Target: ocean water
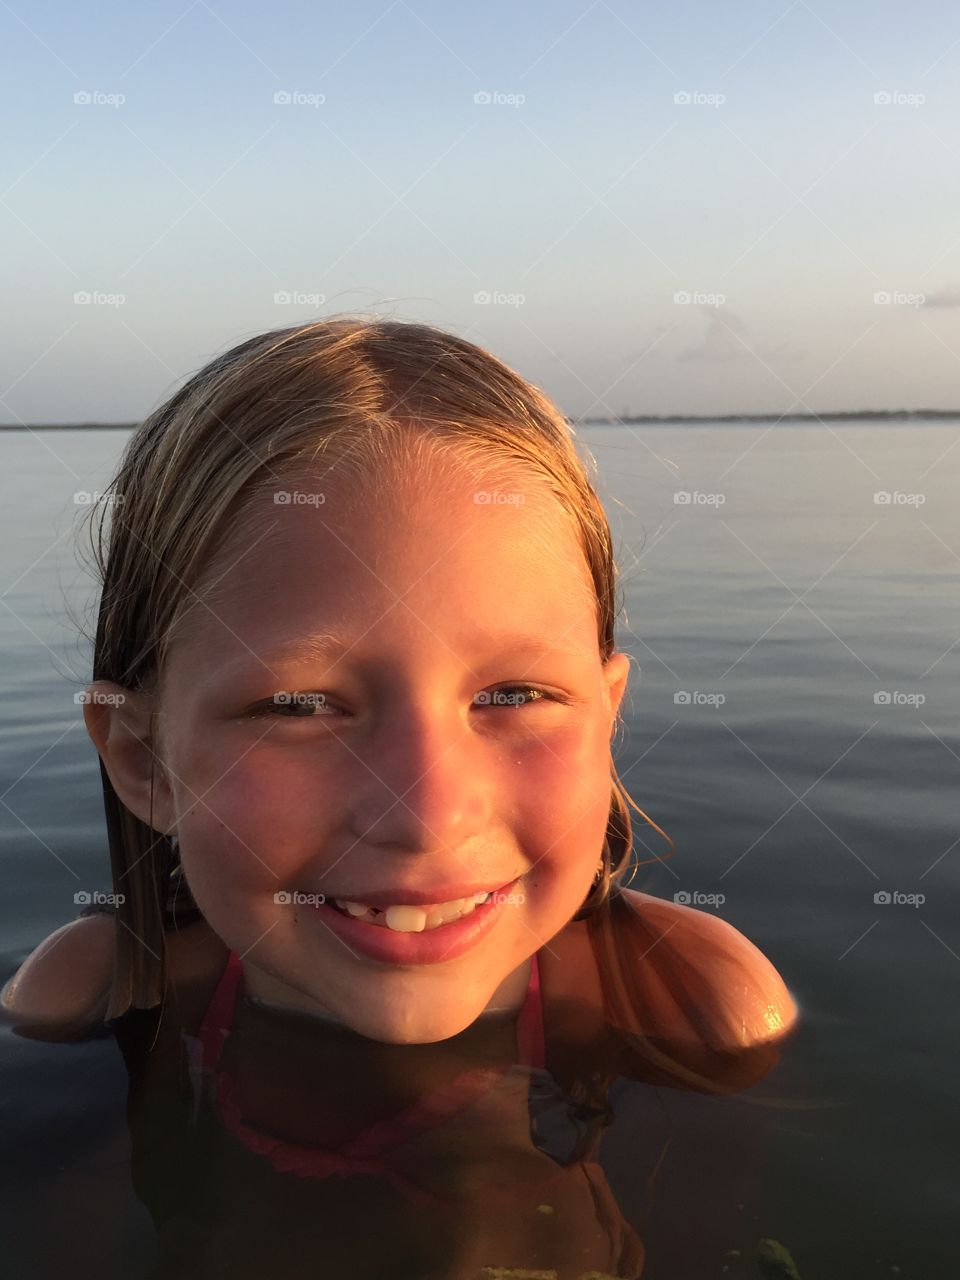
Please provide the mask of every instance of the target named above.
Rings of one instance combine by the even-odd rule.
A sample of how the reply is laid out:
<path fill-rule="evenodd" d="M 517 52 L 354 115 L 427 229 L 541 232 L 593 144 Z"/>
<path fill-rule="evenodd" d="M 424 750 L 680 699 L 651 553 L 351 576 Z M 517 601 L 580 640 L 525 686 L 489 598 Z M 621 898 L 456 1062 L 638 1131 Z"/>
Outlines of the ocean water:
<path fill-rule="evenodd" d="M 939 1280 L 958 1272 L 950 1230 L 960 1204 L 954 1065 L 958 1057 L 960 823 L 957 658 L 960 641 L 960 420 L 928 424 L 585 426 L 578 437 L 594 458 L 621 565 L 620 647 L 636 658 L 616 759 L 635 802 L 676 842 L 673 856 L 658 833 L 637 823 L 639 867 L 631 887 L 717 911 L 773 959 L 801 1007 L 802 1027 L 773 1074 L 752 1091 L 765 1116 L 763 1172 L 730 1228 L 729 1249 L 705 1275 L 754 1276 L 757 1241 L 773 1238 L 789 1248 L 802 1279 L 892 1277 Z M 76 916 L 75 891 L 110 886 L 97 760 L 73 695 L 88 677 L 96 595 L 76 554 L 77 493 L 102 489 L 126 438 L 125 430 L 0 432 L 0 632 L 3 717 L 0 723 L 0 856 L 3 866 L 1 981 L 50 930 Z M 0 1216 L 10 1276 L 144 1276 L 151 1254 L 151 1221 L 130 1186 L 123 1121 L 125 1070 L 112 1040 L 52 1046 L 14 1036 L 0 1027 L 0 1126 L 5 1158 Z M 666 1096 L 675 1140 L 662 1168 L 662 1196 L 656 1220 L 636 1225 L 649 1250 L 645 1277 L 700 1280 L 669 1261 L 725 1191 L 723 1166 L 746 1114 L 743 1099 Z M 602 1164 L 627 1219 L 637 1198 L 629 1160 L 640 1112 L 625 1088 L 602 1149 Z M 88 1213 L 92 1187 L 104 1216 Z"/>

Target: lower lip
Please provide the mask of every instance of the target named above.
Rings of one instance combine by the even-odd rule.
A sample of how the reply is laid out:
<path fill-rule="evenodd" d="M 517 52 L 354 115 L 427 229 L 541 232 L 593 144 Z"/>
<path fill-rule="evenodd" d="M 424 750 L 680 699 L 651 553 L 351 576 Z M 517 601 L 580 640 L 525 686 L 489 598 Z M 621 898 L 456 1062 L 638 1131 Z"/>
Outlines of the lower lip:
<path fill-rule="evenodd" d="M 415 965 L 434 964 L 455 959 L 476 946 L 493 927 L 505 909 L 514 904 L 505 901 L 506 896 L 514 892 L 519 884 L 519 879 L 496 891 L 487 902 L 476 906 L 472 912 L 456 920 L 429 930 L 405 933 L 391 930 L 384 926 L 374 925 L 346 915 L 327 903 L 310 907 L 331 930 L 351 948 L 376 961 L 399 965 Z"/>

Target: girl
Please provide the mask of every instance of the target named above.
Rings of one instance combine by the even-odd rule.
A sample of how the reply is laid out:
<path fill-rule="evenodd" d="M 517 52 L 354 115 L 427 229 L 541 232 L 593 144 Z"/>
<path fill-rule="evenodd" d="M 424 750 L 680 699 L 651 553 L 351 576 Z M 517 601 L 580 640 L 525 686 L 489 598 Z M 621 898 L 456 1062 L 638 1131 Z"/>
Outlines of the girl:
<path fill-rule="evenodd" d="M 85 720 L 100 759 L 117 913 L 86 913 L 45 940 L 3 989 L 2 1006 L 20 1033 L 55 1038 L 111 1030 L 128 1062 L 135 1184 L 159 1227 L 159 1276 L 297 1274 L 321 1248 L 326 1276 L 640 1275 L 644 1252 L 592 1157 L 609 1114 L 607 1087 L 617 1077 L 719 1094 L 748 1087 L 770 1070 L 798 1012 L 777 971 L 745 937 L 717 917 L 622 887 L 633 850 L 628 798 L 611 758 L 630 661 L 615 649 L 615 569 L 608 523 L 564 418 L 543 394 L 478 346 L 425 325 L 343 317 L 261 334 L 212 361 L 144 422 L 129 440 L 93 545 L 103 586 Z M 633 1177 L 656 1165 L 655 1151 L 637 1153 Z M 183 1179 L 183 1144 L 189 1144 L 194 1181 Z"/>

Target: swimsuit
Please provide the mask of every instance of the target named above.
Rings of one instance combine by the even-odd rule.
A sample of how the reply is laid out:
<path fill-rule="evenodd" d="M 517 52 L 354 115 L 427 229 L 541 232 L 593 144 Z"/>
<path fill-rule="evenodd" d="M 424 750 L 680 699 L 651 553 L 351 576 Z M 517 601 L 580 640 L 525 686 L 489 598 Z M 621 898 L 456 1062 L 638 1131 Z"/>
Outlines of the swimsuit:
<path fill-rule="evenodd" d="M 130 1011 L 116 1026 L 130 1076 L 129 1106 L 134 1188 L 155 1222 L 160 1262 L 149 1280 L 238 1280 L 305 1276 L 315 1261 L 318 1275 L 477 1280 L 499 1266 L 551 1270 L 559 1280 L 579 1280 L 590 1272 L 636 1278 L 643 1268 L 643 1246 L 617 1204 L 596 1157 L 609 1118 L 606 1095 L 607 1045 L 591 1033 L 574 1054 L 568 1037 L 600 1019 L 580 1001 L 552 1001 L 546 957 L 532 955 L 527 993 L 518 1013 L 477 1019 L 459 1034 L 437 1044 L 383 1044 L 342 1027 L 252 1002 L 242 990 L 243 967 L 236 953 L 227 953 L 219 976 L 171 990 L 164 1018 L 160 1009 Z M 631 1180 L 642 1178 L 641 1152 L 630 1155 Z"/>
<path fill-rule="evenodd" d="M 366 1126 L 357 1136 L 338 1149 L 303 1146 L 259 1132 L 243 1120 L 233 1076 L 219 1065 L 225 1041 L 233 1020 L 242 974 L 242 961 L 232 950 L 195 1041 L 185 1035 L 195 1087 L 195 1111 L 199 1106 L 203 1077 L 215 1081 L 215 1108 L 223 1126 L 247 1149 L 267 1159 L 277 1172 L 313 1178 L 362 1173 L 382 1175 L 418 1205 L 435 1204 L 437 1199 L 395 1170 L 384 1157 L 411 1138 L 451 1119 L 491 1090 L 515 1064 L 469 1068 L 449 1083 L 389 1118 Z M 537 954 L 533 954 L 526 996 L 516 1021 L 517 1063 L 533 1071 L 545 1070 L 544 1025 Z"/>

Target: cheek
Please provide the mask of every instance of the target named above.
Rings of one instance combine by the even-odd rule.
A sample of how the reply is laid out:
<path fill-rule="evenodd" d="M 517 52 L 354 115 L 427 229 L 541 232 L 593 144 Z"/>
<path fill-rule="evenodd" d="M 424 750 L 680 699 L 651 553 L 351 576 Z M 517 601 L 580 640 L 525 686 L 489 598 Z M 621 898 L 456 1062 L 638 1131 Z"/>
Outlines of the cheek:
<path fill-rule="evenodd" d="M 547 886 L 555 893 L 581 899 L 592 880 L 602 848 L 610 811 L 612 787 L 608 751 L 604 734 L 591 728 L 573 727 L 551 734 L 549 740 L 530 748 L 526 756 L 522 799 L 522 838 L 534 867 L 530 876 L 531 887 Z"/>
<path fill-rule="evenodd" d="M 289 755 L 250 747 L 249 739 L 241 748 L 187 757 L 178 776 L 189 781 L 189 787 L 178 786 L 181 856 L 189 880 L 222 890 L 282 886 L 302 855 L 305 842 L 316 840 L 331 802 L 328 790 L 318 778 L 320 772 L 297 770 Z"/>

